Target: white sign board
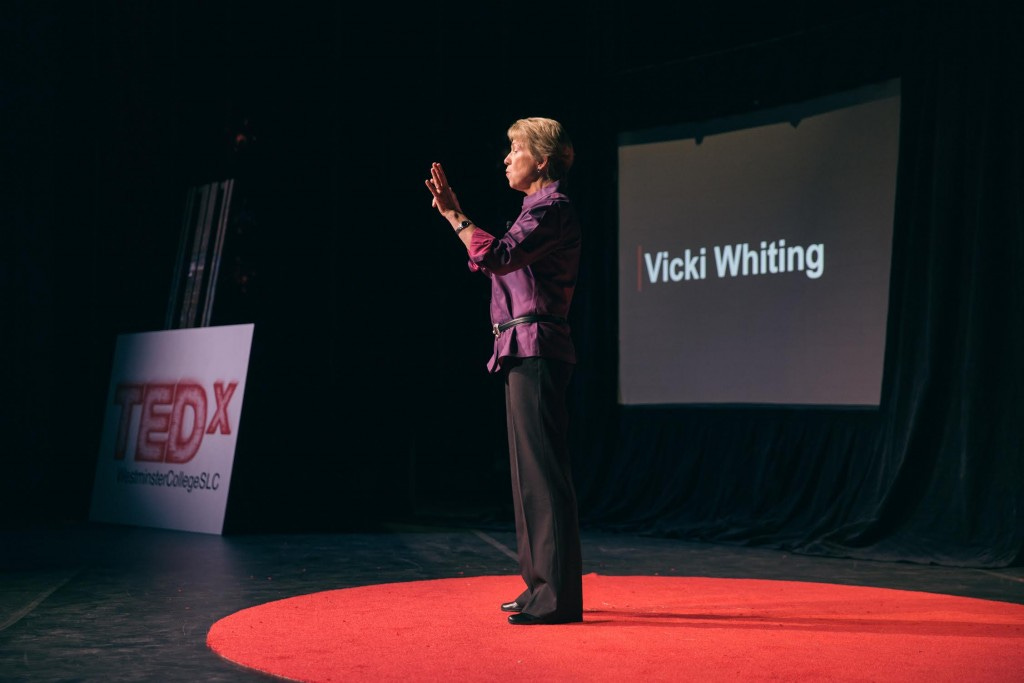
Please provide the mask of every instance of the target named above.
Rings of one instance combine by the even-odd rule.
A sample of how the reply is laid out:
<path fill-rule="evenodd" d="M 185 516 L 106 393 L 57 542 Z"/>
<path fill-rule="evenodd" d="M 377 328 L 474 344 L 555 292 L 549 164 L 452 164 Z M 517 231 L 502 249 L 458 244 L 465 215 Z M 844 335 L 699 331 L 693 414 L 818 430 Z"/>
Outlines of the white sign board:
<path fill-rule="evenodd" d="M 90 520 L 219 534 L 223 528 L 254 327 L 250 324 L 139 333 L 119 336 L 115 351 L 93 491 Z"/>

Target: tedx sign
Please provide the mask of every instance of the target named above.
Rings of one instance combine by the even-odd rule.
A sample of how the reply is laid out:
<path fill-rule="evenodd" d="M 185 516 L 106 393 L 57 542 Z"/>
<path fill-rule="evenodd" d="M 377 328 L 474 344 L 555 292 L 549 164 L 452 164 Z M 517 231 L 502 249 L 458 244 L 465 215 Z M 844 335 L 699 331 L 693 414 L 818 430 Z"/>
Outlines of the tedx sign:
<path fill-rule="evenodd" d="M 222 533 L 253 332 L 253 324 L 149 332 L 119 336 L 116 347 L 94 483 L 90 520 L 212 533 Z"/>

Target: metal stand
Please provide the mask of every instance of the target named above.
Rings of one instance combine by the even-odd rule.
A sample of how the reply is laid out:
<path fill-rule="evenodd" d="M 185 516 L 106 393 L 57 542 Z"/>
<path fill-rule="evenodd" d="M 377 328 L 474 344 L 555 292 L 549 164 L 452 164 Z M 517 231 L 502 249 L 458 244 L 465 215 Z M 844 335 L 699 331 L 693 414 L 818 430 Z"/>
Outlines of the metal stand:
<path fill-rule="evenodd" d="M 201 327 L 209 326 L 212 312 L 235 180 L 229 179 L 190 188 L 187 194 L 178 254 L 165 321 L 165 329 Z"/>

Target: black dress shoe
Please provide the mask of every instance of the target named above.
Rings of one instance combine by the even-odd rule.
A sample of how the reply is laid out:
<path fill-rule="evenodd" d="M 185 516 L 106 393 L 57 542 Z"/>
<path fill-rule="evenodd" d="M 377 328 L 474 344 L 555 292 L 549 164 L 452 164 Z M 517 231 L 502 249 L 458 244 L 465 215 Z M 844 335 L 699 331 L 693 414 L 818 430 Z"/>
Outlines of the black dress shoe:
<path fill-rule="evenodd" d="M 521 612 L 508 616 L 508 622 L 513 625 L 531 625 L 578 623 L 583 620 L 580 618 L 567 618 L 554 615 L 542 616 L 536 616 Z"/>
<path fill-rule="evenodd" d="M 507 612 L 521 612 L 524 606 L 516 601 L 512 601 L 501 604 L 501 610 Z"/>

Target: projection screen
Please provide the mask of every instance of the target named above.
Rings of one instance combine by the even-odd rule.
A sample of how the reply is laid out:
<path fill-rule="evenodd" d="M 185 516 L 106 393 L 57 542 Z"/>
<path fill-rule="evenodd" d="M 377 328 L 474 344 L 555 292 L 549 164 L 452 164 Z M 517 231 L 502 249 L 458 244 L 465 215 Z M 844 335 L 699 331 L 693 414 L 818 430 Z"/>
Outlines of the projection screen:
<path fill-rule="evenodd" d="M 619 135 L 619 400 L 622 405 L 699 404 L 877 406 L 880 398 L 885 342 L 899 134 L 899 82 L 891 81 L 820 99 L 734 118 L 625 133 Z"/>

